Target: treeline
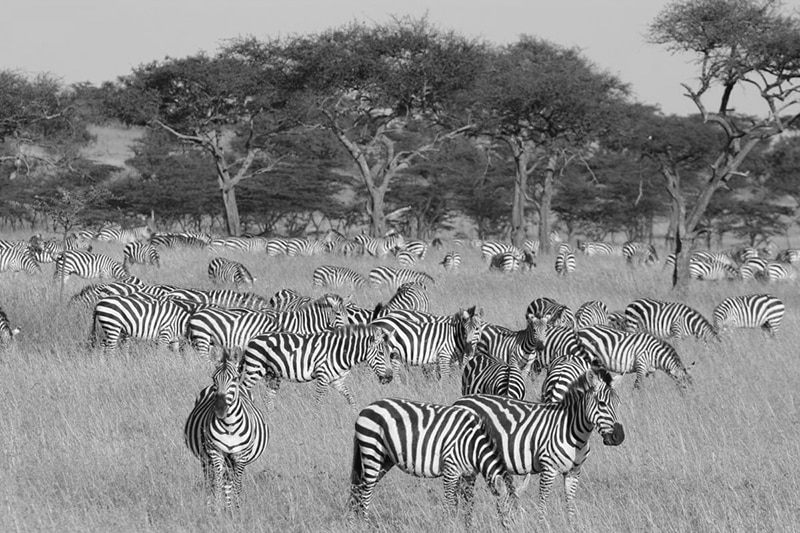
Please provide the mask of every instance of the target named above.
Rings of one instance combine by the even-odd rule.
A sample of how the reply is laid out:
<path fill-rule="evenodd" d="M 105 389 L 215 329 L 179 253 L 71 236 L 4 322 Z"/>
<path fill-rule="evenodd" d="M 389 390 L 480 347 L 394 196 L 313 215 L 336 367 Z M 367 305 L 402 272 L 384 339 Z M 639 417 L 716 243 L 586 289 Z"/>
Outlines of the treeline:
<path fill-rule="evenodd" d="M 628 239 L 648 239 L 656 219 L 670 219 L 669 238 L 731 233 L 753 242 L 784 232 L 792 221 L 800 186 L 793 179 L 800 161 L 800 146 L 791 131 L 795 124 L 800 73 L 800 21 L 776 3 L 756 0 L 704 0 L 668 4 L 650 25 L 646 40 L 698 59 L 698 78 L 682 87 L 699 111 L 694 117 L 666 116 L 656 108 L 637 103 L 624 82 L 593 63 L 583 52 L 529 36 L 503 47 L 432 26 L 426 19 L 398 18 L 384 24 L 353 23 L 314 34 L 262 39 L 248 37 L 229 40 L 215 53 L 155 61 L 98 87 L 83 83 L 66 88 L 47 75 L 32 79 L 15 72 L 0 72 L 0 130 L 3 134 L 0 217 L 9 222 L 33 222 L 53 214 L 53 205 L 83 195 L 79 217 L 87 223 L 154 216 L 161 225 L 197 226 L 217 219 L 232 236 L 244 231 L 295 234 L 330 227 L 345 232 L 361 226 L 380 236 L 392 227 L 408 235 L 426 238 L 469 221 L 480 237 L 507 236 L 519 244 L 535 226 L 546 252 L 552 221 L 568 233 L 599 239 L 613 232 L 624 232 Z M 107 123 L 147 127 L 124 171 L 88 161 L 79 154 L 91 140 L 86 126 Z M 745 84 L 764 100 L 764 117 L 749 117 L 735 113 L 734 91 Z M 109 194 L 91 194 L 99 187 Z"/>

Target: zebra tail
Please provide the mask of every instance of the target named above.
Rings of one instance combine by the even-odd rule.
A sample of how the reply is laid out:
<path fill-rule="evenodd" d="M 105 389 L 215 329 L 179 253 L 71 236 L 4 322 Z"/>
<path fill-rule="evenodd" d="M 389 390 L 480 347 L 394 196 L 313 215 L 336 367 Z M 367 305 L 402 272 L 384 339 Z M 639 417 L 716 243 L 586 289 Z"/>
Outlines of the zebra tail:
<path fill-rule="evenodd" d="M 97 341 L 97 334 L 96 330 L 97 320 L 96 309 L 92 315 L 92 325 L 88 341 L 91 348 L 95 348 Z"/>
<path fill-rule="evenodd" d="M 353 454 L 351 472 L 351 486 L 347 504 L 347 508 L 357 513 L 361 507 L 361 487 L 363 483 L 363 464 L 361 458 L 360 447 L 356 436 L 354 434 L 353 445 Z"/>

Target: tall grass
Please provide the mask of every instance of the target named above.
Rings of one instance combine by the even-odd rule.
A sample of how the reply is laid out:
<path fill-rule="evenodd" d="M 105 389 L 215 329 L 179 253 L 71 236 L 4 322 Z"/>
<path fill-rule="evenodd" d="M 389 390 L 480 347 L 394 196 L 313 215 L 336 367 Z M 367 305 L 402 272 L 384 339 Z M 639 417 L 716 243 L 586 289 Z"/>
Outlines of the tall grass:
<path fill-rule="evenodd" d="M 444 512 L 441 480 L 416 479 L 393 469 L 376 487 L 370 524 L 352 522 L 346 510 L 355 413 L 333 389 L 317 405 L 313 400 L 314 385 L 284 382 L 268 420 L 271 440 L 264 455 L 246 470 L 241 509 L 215 516 L 206 510 L 200 465 L 183 444 L 183 425 L 198 392 L 209 383 L 213 364 L 189 350 L 183 355 L 132 342 L 113 358 L 86 347 L 91 311 L 66 305 L 51 280 L 52 265 L 40 276 L 0 275 L 0 305 L 23 331 L 17 341 L 0 355 L 0 404 L 5 408 L 0 435 L 0 490 L 4 507 L 0 512 L 0 531 L 461 531 L 464 525 Z M 740 331 L 709 347 L 691 339 L 676 343 L 683 361 L 693 363 L 694 386 L 684 395 L 662 372 L 646 380 L 642 391 L 633 391 L 631 378 L 622 379 L 620 416 L 627 438 L 620 447 L 604 447 L 600 438 L 592 436 L 593 454 L 585 463 L 577 496 L 577 529 L 603 532 L 800 531 L 797 495 L 800 491 L 800 415 L 798 408 L 798 293 L 796 285 L 763 285 L 696 284 L 684 302 L 709 316 L 717 302 L 729 295 L 768 291 L 783 299 L 788 308 L 780 336 L 772 341 L 756 330 Z M 675 299 L 661 269 L 630 271 L 620 259 L 579 259 L 578 272 L 566 279 L 557 278 L 548 259 L 534 273 L 505 275 L 487 272 L 476 250 L 464 249 L 461 272 L 445 273 L 435 264 L 445 252 L 431 251 L 421 266 L 438 279 L 430 291 L 433 312 L 445 314 L 477 303 L 488 321 L 516 328 L 523 328 L 525 307 L 537 296 L 550 296 L 575 308 L 587 299 L 600 299 L 614 310 L 641 296 Z M 378 261 L 366 258 L 273 258 L 225 253 L 227 257 L 243 262 L 258 279 L 254 290 L 266 296 L 285 286 L 313 295 L 325 292 L 310 285 L 313 268 L 324 263 L 344 265 L 366 274 Z M 448 404 L 457 398 L 461 380 L 457 374 L 439 384 L 413 371 L 382 387 L 366 366 L 355 370 L 349 378 L 359 408 L 380 397 L 402 397 Z M 133 273 L 148 281 L 209 288 L 206 271 L 209 255 L 201 251 L 165 251 L 160 270 L 134 266 Z M 478 483 L 475 523 L 479 531 L 500 531 L 494 503 L 482 480 Z M 546 532 L 567 529 L 562 483 L 558 480 L 548 507 Z M 535 528 L 536 483 L 521 497 L 525 510 L 511 529 L 525 532 Z M 365 307 L 390 298 L 391 289 L 339 290 Z M 99 250 L 121 260 L 121 245 L 98 245 Z M 69 280 L 67 297 L 89 282 Z M 264 385 L 255 388 L 258 404 L 264 407 Z M 528 388 L 528 399 L 538 396 L 538 383 Z"/>

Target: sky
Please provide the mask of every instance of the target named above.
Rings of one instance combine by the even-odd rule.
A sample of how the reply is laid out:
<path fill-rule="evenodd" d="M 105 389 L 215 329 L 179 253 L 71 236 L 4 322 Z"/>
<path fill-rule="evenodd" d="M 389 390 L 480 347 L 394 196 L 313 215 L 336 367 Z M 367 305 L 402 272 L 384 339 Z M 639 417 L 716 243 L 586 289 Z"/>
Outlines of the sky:
<path fill-rule="evenodd" d="M 178 58 L 204 51 L 213 54 L 226 39 L 251 35 L 261 39 L 318 32 L 355 21 L 387 23 L 391 16 L 423 16 L 442 29 L 500 44 L 514 43 L 523 33 L 566 46 L 579 48 L 593 63 L 629 84 L 637 101 L 659 106 L 664 113 L 685 115 L 698 112 L 679 84 L 694 82 L 697 70 L 690 56 L 673 55 L 660 46 L 646 43 L 647 27 L 668 2 L 653 0 L 427 0 L 299 0 L 287 1 L 259 0 L 12 0 L 3 8 L 3 26 L 0 32 L 0 69 L 13 69 L 33 75 L 48 72 L 61 78 L 65 83 L 114 81 L 141 64 L 170 57 Z M 763 116 L 766 111 L 756 93 L 735 93 L 732 106 L 738 111 Z M 785 4 L 800 13 L 800 0 L 788 0 Z"/>

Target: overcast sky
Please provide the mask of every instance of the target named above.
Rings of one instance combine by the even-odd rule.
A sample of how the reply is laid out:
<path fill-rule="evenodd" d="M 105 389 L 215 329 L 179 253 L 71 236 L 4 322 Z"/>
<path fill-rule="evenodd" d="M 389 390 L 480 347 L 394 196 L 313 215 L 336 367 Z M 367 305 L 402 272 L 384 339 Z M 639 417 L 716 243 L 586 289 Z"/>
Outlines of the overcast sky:
<path fill-rule="evenodd" d="M 579 47 L 591 61 L 630 84 L 638 101 L 659 105 L 664 113 L 687 114 L 697 111 L 684 94 L 680 82 L 692 82 L 696 71 L 688 56 L 671 56 L 664 48 L 644 42 L 647 26 L 668 2 L 653 0 L 439 0 L 433 1 L 399 0 L 213 0 L 11 0 L 4 5 L 0 44 L 0 69 L 16 69 L 32 74 L 49 71 L 68 83 L 87 81 L 97 84 L 115 79 L 142 63 L 169 57 L 183 57 L 202 50 L 213 53 L 226 38 L 249 35 L 261 38 L 316 32 L 357 20 L 385 23 L 391 15 L 427 15 L 440 28 L 502 44 L 516 41 L 520 34 L 537 36 L 562 45 Z M 738 93 L 732 103 L 737 111 L 761 115 L 766 111 L 753 94 Z M 785 3 L 793 9 L 800 9 L 800 0 L 790 0 Z"/>

